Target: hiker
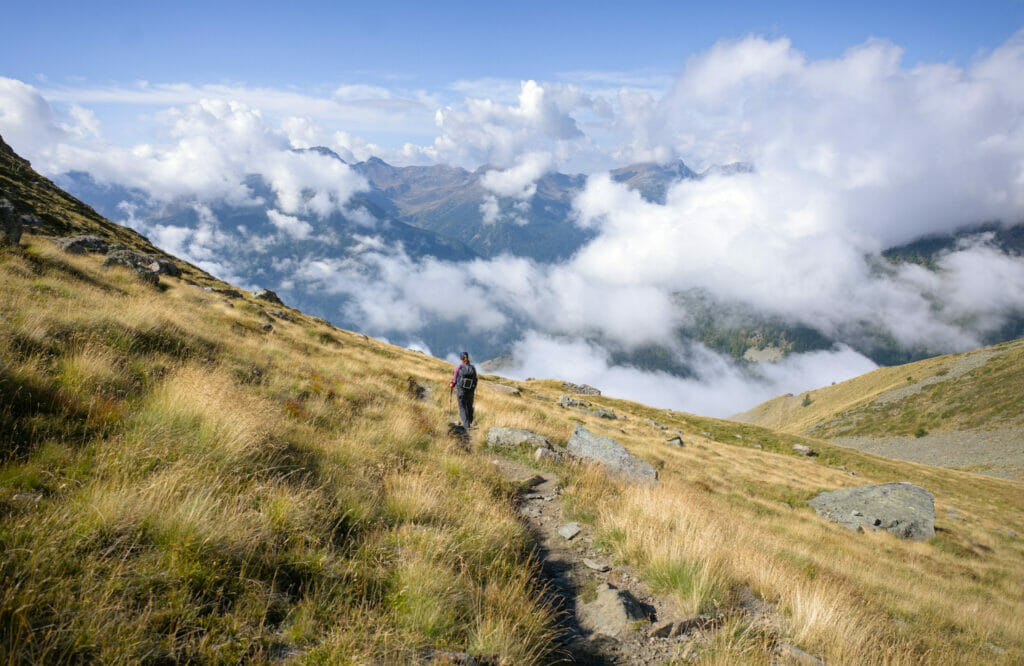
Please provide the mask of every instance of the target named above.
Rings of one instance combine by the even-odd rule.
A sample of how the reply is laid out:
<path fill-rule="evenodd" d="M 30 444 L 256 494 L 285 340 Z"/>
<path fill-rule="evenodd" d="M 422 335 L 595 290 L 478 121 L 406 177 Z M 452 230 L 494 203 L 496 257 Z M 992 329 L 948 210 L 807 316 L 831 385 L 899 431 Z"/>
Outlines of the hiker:
<path fill-rule="evenodd" d="M 475 389 L 477 382 L 477 375 L 475 367 L 471 364 L 468 352 L 461 352 L 461 363 L 455 369 L 450 387 L 450 391 L 455 388 L 459 409 L 460 417 L 463 427 L 468 431 L 472 426 L 474 410 L 473 406 Z"/>

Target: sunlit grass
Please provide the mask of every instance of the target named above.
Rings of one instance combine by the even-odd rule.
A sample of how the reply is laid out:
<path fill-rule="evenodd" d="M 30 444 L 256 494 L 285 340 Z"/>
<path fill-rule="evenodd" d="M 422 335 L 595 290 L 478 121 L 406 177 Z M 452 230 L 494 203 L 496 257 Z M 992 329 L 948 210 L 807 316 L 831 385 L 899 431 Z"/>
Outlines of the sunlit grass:
<path fill-rule="evenodd" d="M 1024 515 L 1019 484 L 884 459 L 754 426 L 669 412 L 603 396 L 591 400 L 627 418 L 611 421 L 558 407 L 559 381 L 518 382 L 523 395 L 509 396 L 482 385 L 476 399 L 480 426 L 467 450 L 448 434 L 448 364 L 330 327 L 303 315 L 263 332 L 262 304 L 248 299 L 233 302 L 169 277 L 160 292 L 136 282 L 129 272 L 103 270 L 96 257 L 67 257 L 31 236 L 30 252 L 1 254 L 0 431 L 5 443 L 0 479 L 0 648 L 10 662 L 271 661 L 287 656 L 312 663 L 406 663 L 430 647 L 461 650 L 498 663 L 542 663 L 552 658 L 558 624 L 544 603 L 527 534 L 509 500 L 515 488 L 490 465 L 496 452 L 481 449 L 488 426 L 526 428 L 564 445 L 577 422 L 614 438 L 658 468 L 661 481 L 653 487 L 624 485 L 591 466 L 546 464 L 562 476 L 566 517 L 587 522 L 612 561 L 633 565 L 655 592 L 675 599 L 681 612 L 722 616 L 709 638 L 682 646 L 681 658 L 708 663 L 771 663 L 781 641 L 793 643 L 833 663 L 980 663 L 1005 650 L 1009 663 L 1024 655 L 1023 551 Z M 855 534 L 820 520 L 805 504 L 819 490 L 892 480 L 909 480 L 935 492 L 939 533 L 930 543 L 904 543 L 887 534 Z M 745 616 L 739 602 L 751 592 L 772 611 L 761 617 Z M 684 432 L 685 448 L 673 448 L 648 418 Z M 811 443 L 821 454 L 813 460 L 794 455 L 792 443 Z M 422 400 L 409 390 L 409 378 L 432 389 Z M 946 518 L 952 506 L 963 519 Z"/>

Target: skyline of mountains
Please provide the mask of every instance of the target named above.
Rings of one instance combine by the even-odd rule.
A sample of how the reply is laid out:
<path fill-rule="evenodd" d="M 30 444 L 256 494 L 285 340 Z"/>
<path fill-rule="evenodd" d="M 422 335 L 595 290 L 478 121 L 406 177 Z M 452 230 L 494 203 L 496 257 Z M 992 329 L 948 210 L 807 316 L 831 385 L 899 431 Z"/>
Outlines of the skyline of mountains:
<path fill-rule="evenodd" d="M 672 306 L 678 314 L 669 336 L 659 340 L 631 342 L 584 323 L 572 328 L 551 307 L 572 309 L 574 278 L 563 270 L 601 234 L 595 227 L 581 224 L 574 205 L 588 184 L 588 176 L 550 172 L 540 175 L 522 192 L 505 197 L 495 192 L 487 174 L 501 173 L 486 166 L 472 170 L 444 165 L 398 167 L 376 158 L 350 164 L 325 147 L 304 150 L 338 161 L 366 180 L 368 188 L 355 192 L 342 208 L 321 216 L 309 210 L 283 213 L 279 194 L 260 173 L 244 178 L 251 197 L 246 203 L 183 198 L 167 203 L 152 200 L 145 191 L 101 183 L 85 172 L 62 173 L 55 181 L 111 219 L 125 222 L 171 252 L 186 257 L 215 274 L 249 286 L 271 288 L 298 307 L 339 325 L 444 356 L 469 347 L 478 359 L 501 358 L 515 366 L 513 349 L 535 334 L 581 342 L 603 351 L 607 365 L 694 379 L 709 372 L 705 348 L 730 360 L 741 374 L 755 372 L 759 362 L 794 355 L 849 349 L 882 365 L 903 363 L 950 350 L 938 346 L 906 345 L 872 321 L 851 321 L 838 328 L 821 327 L 695 286 L 671 292 Z M 989 224 L 951 234 L 926 236 L 882 252 L 880 272 L 917 264 L 935 273 L 936 259 L 971 243 L 991 246 L 1009 257 L 1021 255 L 1024 225 L 1004 227 Z M 710 176 L 729 178 L 756 173 L 750 164 L 730 164 L 696 172 L 679 159 L 665 164 L 636 163 L 607 172 L 609 180 L 639 194 L 645 205 L 665 207 L 667 190 L 682 179 L 697 182 Z M 1004 325 L 989 328 L 982 340 L 989 344 L 1024 335 L 1024 312 L 1006 311 Z M 563 301 L 561 305 L 530 306 L 539 282 Z M 599 300 L 585 307 L 602 308 Z"/>

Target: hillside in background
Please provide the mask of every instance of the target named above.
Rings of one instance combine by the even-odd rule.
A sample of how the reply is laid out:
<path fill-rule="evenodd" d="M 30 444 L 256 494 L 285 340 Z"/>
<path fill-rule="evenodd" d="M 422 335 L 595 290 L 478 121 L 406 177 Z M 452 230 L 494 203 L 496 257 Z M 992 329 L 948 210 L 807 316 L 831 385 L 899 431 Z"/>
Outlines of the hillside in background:
<path fill-rule="evenodd" d="M 158 250 L 136 233 L 109 222 L 32 171 L 29 165 L 0 145 L 0 195 L 35 221 L 18 246 L 0 249 L 0 443 L 0 652 L 8 663 L 136 662 L 438 663 L 471 657 L 482 663 L 602 663 L 647 663 L 664 650 L 680 661 L 773 663 L 821 656 L 827 663 L 1016 663 L 1023 659 L 1024 504 L 1019 483 L 881 457 L 775 429 L 658 409 L 604 396 L 586 396 L 592 411 L 560 406 L 563 383 L 553 379 L 517 382 L 486 376 L 477 401 L 478 427 L 466 441 L 448 430 L 450 366 L 434 358 L 367 338 L 232 286 Z M 911 481 L 935 494 L 936 534 L 926 542 L 903 541 L 885 532 L 857 533 L 820 519 L 805 502 L 822 490 L 894 481 Z M 657 484 L 630 484 L 605 475 L 599 468 L 485 448 L 485 435 L 494 426 L 525 428 L 564 446 L 577 425 L 615 439 L 658 471 Z M 672 638 L 648 638 L 648 620 L 637 620 L 619 640 L 577 635 L 566 615 L 593 600 L 602 581 L 646 594 L 661 617 L 684 617 L 695 628 Z M 511 464 L 557 477 L 555 525 L 574 520 L 587 535 L 564 549 L 598 557 L 611 568 L 551 572 L 525 509 L 527 487 L 500 472 Z M 1021 346 L 1008 344 L 957 377 L 1001 393 L 989 403 L 948 401 L 949 422 L 1019 418 L 1013 371 Z M 84 231 L 177 266 L 158 276 L 105 264 L 102 254 L 72 254 L 59 249 L 55 238 Z M 548 595 L 552 586 L 570 592 L 568 606 Z M 793 450 L 797 444 L 815 448 L 813 458 Z"/>
<path fill-rule="evenodd" d="M 1024 365 L 1024 340 L 1017 340 L 965 353 L 940 356 L 909 364 L 880 369 L 844 382 L 796 395 L 780 396 L 732 418 L 787 432 L 825 439 L 896 458 L 1024 480 Z"/>

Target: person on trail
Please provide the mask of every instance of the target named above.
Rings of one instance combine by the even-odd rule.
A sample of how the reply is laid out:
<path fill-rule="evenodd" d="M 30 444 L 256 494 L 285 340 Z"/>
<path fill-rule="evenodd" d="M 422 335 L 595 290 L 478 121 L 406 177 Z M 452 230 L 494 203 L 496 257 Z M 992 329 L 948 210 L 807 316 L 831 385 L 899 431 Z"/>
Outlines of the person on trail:
<path fill-rule="evenodd" d="M 475 390 L 477 382 L 477 373 L 475 368 L 470 362 L 469 353 L 461 352 L 461 363 L 455 368 L 450 388 L 450 393 L 453 388 L 456 392 L 462 426 L 468 431 L 472 427 L 474 412 L 473 406 Z"/>

